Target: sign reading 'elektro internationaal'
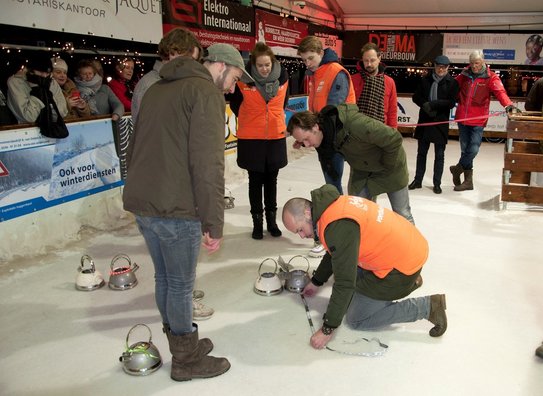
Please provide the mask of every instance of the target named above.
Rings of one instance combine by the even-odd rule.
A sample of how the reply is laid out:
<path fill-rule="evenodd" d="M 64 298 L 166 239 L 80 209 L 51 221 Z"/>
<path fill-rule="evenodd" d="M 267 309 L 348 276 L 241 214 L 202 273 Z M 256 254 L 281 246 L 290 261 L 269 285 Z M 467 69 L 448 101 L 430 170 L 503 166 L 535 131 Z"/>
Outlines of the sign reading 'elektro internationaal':
<path fill-rule="evenodd" d="M 240 50 L 249 51 L 254 47 L 254 9 L 226 0 L 165 0 L 164 7 L 163 29 L 165 33 L 176 27 L 184 27 L 190 29 L 197 37 L 204 47 L 217 43 L 227 43 L 231 44 Z"/>

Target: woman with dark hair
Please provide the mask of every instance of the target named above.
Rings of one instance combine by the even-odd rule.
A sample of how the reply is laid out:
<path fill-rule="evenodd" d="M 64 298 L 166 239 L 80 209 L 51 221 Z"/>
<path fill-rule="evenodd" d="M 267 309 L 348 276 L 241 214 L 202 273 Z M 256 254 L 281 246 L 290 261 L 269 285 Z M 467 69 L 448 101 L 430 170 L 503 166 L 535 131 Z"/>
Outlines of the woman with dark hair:
<path fill-rule="evenodd" d="M 238 119 L 237 142 L 237 162 L 240 167 L 248 171 L 249 179 L 249 193 L 250 209 L 253 220 L 252 239 L 263 239 L 263 212 L 265 211 L 268 232 L 274 237 L 278 237 L 282 235 L 276 223 L 277 199 L 277 178 L 279 169 L 287 165 L 285 109 L 287 105 L 289 96 L 288 83 L 288 74 L 276 58 L 270 47 L 259 41 L 251 52 L 250 60 L 246 67 L 247 71 L 255 81 L 249 84 L 238 82 L 235 91 L 230 98 L 230 107 Z"/>
<path fill-rule="evenodd" d="M 525 65 L 543 65 L 543 59 L 540 55 L 543 48 L 543 36 L 534 34 L 529 37 L 526 42 L 526 54 L 527 58 L 525 61 Z"/>
<path fill-rule="evenodd" d="M 134 89 L 136 84 L 133 80 L 133 76 L 135 67 L 135 61 L 131 58 L 124 58 L 117 61 L 115 65 L 115 75 L 108 84 L 111 89 L 122 103 L 126 112 L 131 112 L 131 103 Z"/>

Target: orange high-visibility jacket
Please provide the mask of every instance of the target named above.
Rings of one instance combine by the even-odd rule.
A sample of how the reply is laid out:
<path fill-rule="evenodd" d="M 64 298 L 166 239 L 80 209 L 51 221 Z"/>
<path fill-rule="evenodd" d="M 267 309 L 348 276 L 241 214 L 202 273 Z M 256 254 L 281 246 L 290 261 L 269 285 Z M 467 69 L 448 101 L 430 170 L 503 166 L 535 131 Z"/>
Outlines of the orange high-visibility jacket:
<path fill-rule="evenodd" d="M 349 93 L 344 103 L 356 104 L 356 98 L 352 81 L 349 73 L 343 66 L 336 62 L 332 62 L 320 66 L 310 78 L 309 83 L 309 95 L 308 102 L 310 111 L 317 112 L 327 105 L 327 99 L 333 83 L 338 73 L 342 71 L 346 73 L 349 78 Z"/>

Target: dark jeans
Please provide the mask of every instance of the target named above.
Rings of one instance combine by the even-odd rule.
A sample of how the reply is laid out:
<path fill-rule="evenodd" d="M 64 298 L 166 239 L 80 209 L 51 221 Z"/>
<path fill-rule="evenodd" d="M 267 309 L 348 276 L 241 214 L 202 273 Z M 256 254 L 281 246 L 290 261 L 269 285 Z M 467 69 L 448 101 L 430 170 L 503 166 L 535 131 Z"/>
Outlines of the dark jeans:
<path fill-rule="evenodd" d="M 265 170 L 264 172 L 248 171 L 249 179 L 249 197 L 251 214 L 262 214 L 263 210 L 263 194 L 264 196 L 264 207 L 267 212 L 277 210 L 277 178 L 279 170 Z"/>
<path fill-rule="evenodd" d="M 338 175 L 338 178 L 334 180 L 334 178 L 325 171 L 321 162 L 321 166 L 325 180 L 326 184 L 331 184 L 335 186 L 338 190 L 340 194 L 343 194 L 342 185 L 342 178 L 344 167 L 344 163 L 345 161 L 343 156 L 339 153 L 335 153 L 332 160 L 332 165 L 334 169 Z"/>
<path fill-rule="evenodd" d="M 426 170 L 427 154 L 431 143 L 422 139 L 418 139 L 418 145 L 416 171 L 414 179 L 419 182 L 422 183 L 423 178 Z M 433 171 L 433 186 L 440 186 L 444 167 L 444 156 L 446 145 L 444 144 L 434 144 L 435 154 L 434 166 Z"/>

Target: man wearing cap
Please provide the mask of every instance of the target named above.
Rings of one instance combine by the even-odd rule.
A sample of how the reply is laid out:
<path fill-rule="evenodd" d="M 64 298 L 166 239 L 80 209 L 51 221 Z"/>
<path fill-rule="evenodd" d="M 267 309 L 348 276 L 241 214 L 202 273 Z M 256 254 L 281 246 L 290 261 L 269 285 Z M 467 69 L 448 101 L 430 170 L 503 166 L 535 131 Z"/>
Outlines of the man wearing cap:
<path fill-rule="evenodd" d="M 172 355 L 171 378 L 177 381 L 212 377 L 223 374 L 231 367 L 227 359 L 208 356 L 214 345 L 208 338 L 199 339 L 197 325 L 193 323 L 192 297 L 198 256 L 203 236 L 203 245 L 210 254 L 219 249 L 223 235 L 224 213 L 224 120 L 225 104 L 224 93 L 233 93 L 237 81 L 244 77 L 244 62 L 238 50 L 227 44 L 215 44 L 208 48 L 203 65 L 190 56 L 181 56 L 168 62 L 160 71 L 161 80 L 150 86 L 142 100 L 136 125 L 127 152 L 128 171 L 123 196 L 124 208 L 135 214 L 138 227 L 145 240 L 155 268 L 155 299 L 162 319 Z"/>
<path fill-rule="evenodd" d="M 57 82 L 51 78 L 52 65 L 49 55 L 44 52 L 39 52 L 32 57 L 28 62 L 27 66 L 21 69 L 9 78 L 7 82 L 8 88 L 8 106 L 17 119 L 18 123 L 35 123 L 41 111 L 45 106 L 44 102 L 38 98 L 37 93 L 42 87 L 45 91 L 49 90 L 57 106 L 60 116 L 65 117 L 68 113 L 67 104 L 61 89 Z"/>
<path fill-rule="evenodd" d="M 421 188 L 426 168 L 427 154 L 431 143 L 434 143 L 435 154 L 433 172 L 433 193 L 442 194 L 441 182 L 444 166 L 444 154 L 448 139 L 450 110 L 455 106 L 458 89 L 458 83 L 448 72 L 450 62 L 447 56 L 440 55 L 435 58 L 433 72 L 429 73 L 423 77 L 412 98 L 414 103 L 420 106 L 418 124 L 414 136 L 418 141 L 416 172 L 413 182 L 407 187 L 411 190 Z M 440 124 L 434 125 L 423 125 L 436 122 Z"/>

